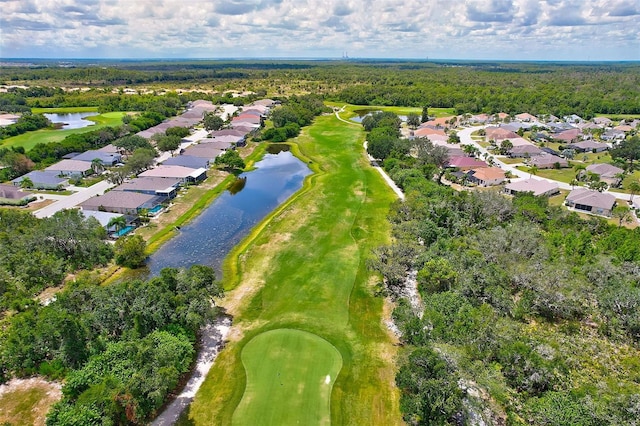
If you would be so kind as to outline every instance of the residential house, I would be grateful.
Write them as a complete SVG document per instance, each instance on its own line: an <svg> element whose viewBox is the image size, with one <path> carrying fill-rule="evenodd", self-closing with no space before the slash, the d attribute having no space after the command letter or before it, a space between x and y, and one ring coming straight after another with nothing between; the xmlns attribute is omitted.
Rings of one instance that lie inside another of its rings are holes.
<svg viewBox="0 0 640 426"><path fill-rule="evenodd" d="M469 177L469 181L483 187L496 185L500 184L505 181L505 173L502 169L495 167L484 167L471 170L467 173Z"/></svg>
<svg viewBox="0 0 640 426"><path fill-rule="evenodd" d="M210 148L215 148L221 150L225 150L234 149L237 143L245 138L239 138L236 136L220 136L213 138L207 138L200 140L198 145L193 146L205 145Z"/></svg>
<svg viewBox="0 0 640 426"><path fill-rule="evenodd" d="M200 143L200 144L190 146L181 153L188 156L194 156L208 159L208 160L212 161L226 150L215 146L215 144Z"/></svg>
<svg viewBox="0 0 640 426"><path fill-rule="evenodd" d="M198 169L202 168L207 169L210 167L210 160L206 158L198 157L187 155L178 155L180 156L171 157L167 159L162 162L163 165L174 165L181 166L193 169Z"/></svg>
<svg viewBox="0 0 640 426"><path fill-rule="evenodd" d="M177 194L178 189L180 185L180 179L174 178L152 177L138 177L124 182L120 185L114 188L113 191L128 191L151 195L155 195L169 199L174 198Z"/></svg>
<svg viewBox="0 0 640 426"><path fill-rule="evenodd" d="M599 176L601 181L606 182L610 186L617 186L621 183L621 179L619 176L625 171L622 169L609 164L603 163L597 164L592 164L586 167L586 171L593 173Z"/></svg>
<svg viewBox="0 0 640 426"><path fill-rule="evenodd" d="M530 178L528 179L522 180L505 185L505 192L511 195L515 195L518 193L524 193L531 192L535 196L550 196L559 193L559 187L557 183L538 179Z"/></svg>
<svg viewBox="0 0 640 426"><path fill-rule="evenodd" d="M538 118L528 113L523 113L515 115L515 119L520 120L518 121L529 122L536 121L537 119Z"/></svg>
<svg viewBox="0 0 640 426"><path fill-rule="evenodd" d="M575 114L571 114L573 115L565 116L563 117L564 121L571 124L576 124L580 123L584 121L581 117Z"/></svg>
<svg viewBox="0 0 640 426"><path fill-rule="evenodd" d="M413 135L416 137L427 137L431 135L437 135L444 136L446 139L447 137L446 133L443 130L439 129L434 129L427 127L417 128L414 132L413 130Z"/></svg>
<svg viewBox="0 0 640 426"><path fill-rule="evenodd" d="M573 129L565 130L561 132L554 135L553 138L567 143L571 143L579 141L582 137L582 133L580 129L574 128Z"/></svg>
<svg viewBox="0 0 640 426"><path fill-rule="evenodd" d="M601 152L605 151L609 149L608 145L603 143L599 143L591 140L587 140L585 141L577 142L566 145L566 149L573 149L578 152Z"/></svg>
<svg viewBox="0 0 640 426"><path fill-rule="evenodd" d="M113 191L113 190L101 195L93 197L79 204L82 210L101 211L131 215L135 216L144 209L148 210L152 210L161 204L163 198L155 195L144 194L136 192L124 191Z"/></svg>
<svg viewBox="0 0 640 426"><path fill-rule="evenodd" d="M596 124L602 126L609 126L613 123L612 120L606 117L596 117L591 121Z"/></svg>
<svg viewBox="0 0 640 426"><path fill-rule="evenodd" d="M232 128L234 129L221 129L216 131L212 131L210 134L211 137L214 138L221 136L235 136L243 138L248 134L250 130L249 131L245 131L237 128Z"/></svg>
<svg viewBox="0 0 640 426"><path fill-rule="evenodd" d="M495 141L498 143L503 140L508 139L514 139L520 137L515 132L499 127L486 127L485 130L485 137L487 141Z"/></svg>
<svg viewBox="0 0 640 426"><path fill-rule="evenodd" d="M194 169L182 166L174 165L161 165L146 171L139 174L138 177L154 177L175 178L179 179L182 184L189 183L196 183L206 179L206 168Z"/></svg>
<svg viewBox="0 0 640 426"><path fill-rule="evenodd" d="M14 186L21 186L22 182L25 178L29 178L33 184L33 188L55 190L68 186L68 178L60 177L57 172L37 171L33 171L11 181Z"/></svg>
<svg viewBox="0 0 640 426"><path fill-rule="evenodd" d="M457 168L464 171L474 169L481 168L485 168L489 166L483 161L475 159L476 158L465 156L461 157L450 157L448 162L447 167Z"/></svg>
<svg viewBox="0 0 640 426"><path fill-rule="evenodd" d="M604 132L600 137L602 140L613 141L619 141L624 140L626 135L625 131L615 128L614 129L610 129Z"/></svg>
<svg viewBox="0 0 640 426"><path fill-rule="evenodd" d="M543 154L543 152L541 149L531 144L523 145L513 146L509 151L508 155L512 158L528 157L532 157Z"/></svg>
<svg viewBox="0 0 640 426"><path fill-rule="evenodd" d="M613 195L596 191L581 187L575 189L570 192L565 201L565 204L569 207L577 210L599 215L610 217L616 202L616 199Z"/></svg>
<svg viewBox="0 0 640 426"><path fill-rule="evenodd" d="M122 161L122 157L121 153L105 152L97 150L90 150L73 157L73 160L89 162L90 163L96 159L100 161L103 166L107 167L111 167L118 163Z"/></svg>
<svg viewBox="0 0 640 426"><path fill-rule="evenodd" d="M531 159L528 162L530 166L534 166L539 169L562 168L568 167L568 163L566 159L553 155L546 153L529 158Z"/></svg>
<svg viewBox="0 0 640 426"><path fill-rule="evenodd" d="M86 161L82 161L73 159L66 159L58 162L46 168L45 167L45 171L53 172L61 176L66 176L73 177L77 178L86 176L92 173L91 163Z"/></svg>
<svg viewBox="0 0 640 426"><path fill-rule="evenodd" d="M0 184L0 204L14 204L22 201L26 204L31 199L35 199L35 197L32 193L27 191L23 191L14 185Z"/></svg>

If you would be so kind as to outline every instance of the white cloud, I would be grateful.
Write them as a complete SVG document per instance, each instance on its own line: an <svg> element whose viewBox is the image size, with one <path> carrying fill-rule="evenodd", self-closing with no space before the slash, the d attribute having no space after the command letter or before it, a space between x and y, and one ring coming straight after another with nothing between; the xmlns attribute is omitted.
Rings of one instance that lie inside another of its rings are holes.
<svg viewBox="0 0 640 426"><path fill-rule="evenodd" d="M3 12L0 18L0 57L75 57L79 56L138 57L291 57L340 56L345 50L353 57L413 57L487 59L567 59L640 60L640 6L623 0L468 0L463 3L446 0L217 0L0 0ZM577 50L576 46L591 46Z"/></svg>

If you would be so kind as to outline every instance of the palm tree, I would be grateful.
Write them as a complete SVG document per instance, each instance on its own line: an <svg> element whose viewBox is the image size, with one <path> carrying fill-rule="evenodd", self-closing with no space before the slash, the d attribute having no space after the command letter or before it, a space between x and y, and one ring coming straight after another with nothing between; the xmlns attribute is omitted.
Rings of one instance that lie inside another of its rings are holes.
<svg viewBox="0 0 640 426"><path fill-rule="evenodd" d="M576 164L578 165L574 166L574 170L576 171L576 178L578 181L582 181L585 175L582 171L586 170L586 166L583 164Z"/></svg>
<svg viewBox="0 0 640 426"><path fill-rule="evenodd" d="M102 162L99 158L96 158L91 161L91 170L92 170L94 174L100 174L103 170L104 172L104 166Z"/></svg>
<svg viewBox="0 0 640 426"><path fill-rule="evenodd" d="M640 193L640 181L635 180L635 181L630 182L628 186L628 190L630 191L630 198L629 202L631 203L633 202L633 198L635 194Z"/></svg>
<svg viewBox="0 0 640 426"><path fill-rule="evenodd" d="M30 177L25 177L21 180L20 185L21 188L27 188L25 189L31 188L34 186L33 182Z"/></svg>
<svg viewBox="0 0 640 426"><path fill-rule="evenodd" d="M529 167L530 178L533 175L537 175L537 173L539 170L537 166L533 165L534 166Z"/></svg>
<svg viewBox="0 0 640 426"><path fill-rule="evenodd" d="M116 232L118 232L125 227L126 227L126 218L123 216L120 216L116 217L112 217L109 221L107 225L107 228L115 227Z"/></svg>
<svg viewBox="0 0 640 426"><path fill-rule="evenodd" d="M576 187L574 186L579 186L579 181L575 179L573 179L570 183L570 184L573 190Z"/></svg>

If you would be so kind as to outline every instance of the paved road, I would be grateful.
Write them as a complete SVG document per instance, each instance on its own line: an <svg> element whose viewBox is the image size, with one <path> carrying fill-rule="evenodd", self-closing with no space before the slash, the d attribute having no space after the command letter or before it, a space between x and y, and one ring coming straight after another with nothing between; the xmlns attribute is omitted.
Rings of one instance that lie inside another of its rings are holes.
<svg viewBox="0 0 640 426"><path fill-rule="evenodd" d="M83 188L78 192L58 200L57 201L34 212L34 215L39 218L50 217L60 210L73 208L84 201L85 201L94 196L102 194L107 190L115 186L113 183L104 180L93 185L87 188Z"/></svg>

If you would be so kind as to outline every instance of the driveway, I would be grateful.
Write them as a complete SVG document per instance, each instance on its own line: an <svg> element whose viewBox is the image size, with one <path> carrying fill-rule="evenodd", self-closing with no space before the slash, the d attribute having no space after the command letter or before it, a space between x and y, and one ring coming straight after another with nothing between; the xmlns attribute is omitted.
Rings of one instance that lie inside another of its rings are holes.
<svg viewBox="0 0 640 426"><path fill-rule="evenodd" d="M64 209L70 209L94 196L103 194L107 190L115 186L114 184L106 180L94 184L90 187L81 189L80 191L68 196L63 197L55 202L34 212L34 215L39 218L51 217L57 212Z"/></svg>

